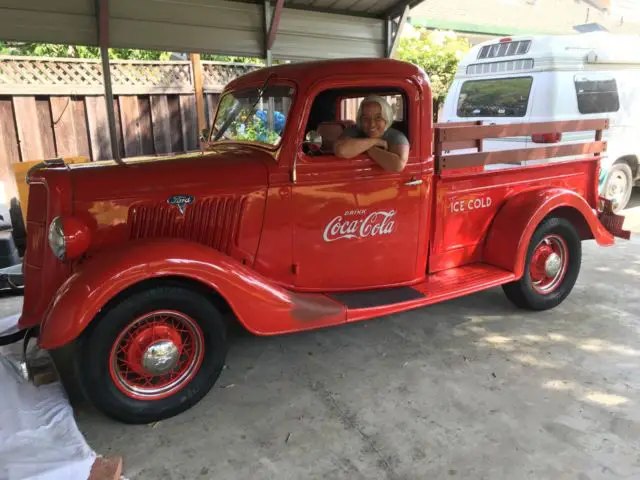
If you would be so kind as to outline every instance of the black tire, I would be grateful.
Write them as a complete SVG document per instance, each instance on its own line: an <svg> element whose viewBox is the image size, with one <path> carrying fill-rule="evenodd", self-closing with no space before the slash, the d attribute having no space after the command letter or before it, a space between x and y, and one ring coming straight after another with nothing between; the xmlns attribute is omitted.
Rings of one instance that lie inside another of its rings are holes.
<svg viewBox="0 0 640 480"><path fill-rule="evenodd" d="M75 365L78 379L85 396L101 412L118 421L134 424L150 423L171 417L183 412L199 402L209 391L218 379L224 365L227 349L227 332L221 314L206 297L184 286L162 285L132 294L110 308L92 323L79 339ZM199 325L197 340L202 346L201 364L192 370L191 378L184 379L180 390L160 399L133 398L118 387L115 378L121 378L111 373L116 370L112 350L121 333L135 325L135 319L159 310L177 311Z"/></svg>
<svg viewBox="0 0 640 480"><path fill-rule="evenodd" d="M18 250L20 256L23 257L26 249L26 228L24 222L20 202L15 198L11 198L9 211L12 228L14 241Z"/></svg>
<svg viewBox="0 0 640 480"><path fill-rule="evenodd" d="M574 226L566 219L555 217L547 217L537 228L533 235L528 248L524 273L521 279L515 282L503 285L503 289L508 299L519 308L531 310L545 310L553 308L560 304L569 294L573 288L578 277L581 265L581 240ZM538 292L534 286L531 276L531 261L535 250L542 240L550 235L556 235L563 239L566 245L568 253L568 263L564 275L557 286L551 292L544 294Z"/></svg>
<svg viewBox="0 0 640 480"><path fill-rule="evenodd" d="M615 196L620 200L615 201L613 207L614 212L617 213L623 210L628 204L632 194L634 182L633 173L629 165L624 162L620 162L613 165L607 177L603 190L605 198L610 198L610 190L613 186L613 182L620 181L621 178L624 178L625 184L624 191Z"/></svg>
<svg viewBox="0 0 640 480"><path fill-rule="evenodd" d="M12 344L17 342L23 340L25 336L25 332L24 330L20 330L11 334L8 334L4 336L0 336L0 346L4 346Z"/></svg>

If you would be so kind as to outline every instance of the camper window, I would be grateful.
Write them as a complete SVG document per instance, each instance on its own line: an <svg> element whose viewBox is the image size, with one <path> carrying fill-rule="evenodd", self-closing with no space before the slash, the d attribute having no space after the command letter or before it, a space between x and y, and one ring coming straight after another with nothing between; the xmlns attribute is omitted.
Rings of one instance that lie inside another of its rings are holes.
<svg viewBox="0 0 640 480"><path fill-rule="evenodd" d="M581 76L575 78L575 84L579 113L587 114L613 112L618 111L620 106L616 80L613 78L590 78Z"/></svg>
<svg viewBox="0 0 640 480"><path fill-rule="evenodd" d="M462 85L458 102L457 112L459 117L522 117L526 115L530 92L533 81L532 77L519 77L515 78L500 78L484 80L477 80L467 81Z"/></svg>

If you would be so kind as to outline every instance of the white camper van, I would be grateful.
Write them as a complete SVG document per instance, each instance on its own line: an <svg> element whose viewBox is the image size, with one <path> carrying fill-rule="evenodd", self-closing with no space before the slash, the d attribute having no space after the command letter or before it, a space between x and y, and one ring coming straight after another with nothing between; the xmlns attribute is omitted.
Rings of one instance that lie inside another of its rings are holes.
<svg viewBox="0 0 640 480"><path fill-rule="evenodd" d="M454 122L478 120L485 124L556 121L606 117L610 119L610 128L603 138L608 142L606 155L603 159L600 180L601 195L611 199L617 212L625 207L629 201L633 185L640 185L640 170L637 165L640 154L640 36L611 34L606 32L595 32L583 34L550 36L523 36L493 40L474 46L460 62L457 73L443 106L441 122ZM554 144L587 140L582 132L561 136L552 134L484 141L484 151L541 146L540 143Z"/></svg>

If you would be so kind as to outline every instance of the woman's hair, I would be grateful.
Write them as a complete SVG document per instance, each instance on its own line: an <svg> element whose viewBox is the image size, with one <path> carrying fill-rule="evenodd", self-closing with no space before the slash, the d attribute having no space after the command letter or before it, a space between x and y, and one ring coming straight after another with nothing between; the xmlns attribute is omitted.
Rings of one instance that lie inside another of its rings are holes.
<svg viewBox="0 0 640 480"><path fill-rule="evenodd" d="M394 117L393 111L391 106L386 99L380 96L376 95L370 95L363 100L360 105L358 109L356 120L357 124L360 125L361 118L363 106L368 103L376 103L380 105L381 111L381 115L386 123L385 130L391 127Z"/></svg>

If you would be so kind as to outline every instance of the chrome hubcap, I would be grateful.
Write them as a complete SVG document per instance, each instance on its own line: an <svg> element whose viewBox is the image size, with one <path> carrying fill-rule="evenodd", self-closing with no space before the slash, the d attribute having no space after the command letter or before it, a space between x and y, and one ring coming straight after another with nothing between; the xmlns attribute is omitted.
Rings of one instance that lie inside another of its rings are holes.
<svg viewBox="0 0 640 480"><path fill-rule="evenodd" d="M144 352L142 358L142 365L151 375L160 375L170 371L176 366L179 358L179 349L171 340L162 340L150 345Z"/></svg>
<svg viewBox="0 0 640 480"><path fill-rule="evenodd" d="M624 198L627 190L627 179L625 175L620 172L614 172L610 180L608 191L608 197L613 203L616 209Z"/></svg>
<svg viewBox="0 0 640 480"><path fill-rule="evenodd" d="M560 271L562 267L562 260L560 256L555 253L551 253L548 257L545 262L545 272L548 277L555 277Z"/></svg>
<svg viewBox="0 0 640 480"><path fill-rule="evenodd" d="M534 290L541 294L546 295L557 289L561 284L564 278L568 268L568 251L566 243L563 238L555 234L549 234L536 246L531 260L530 271L531 280Z"/></svg>

